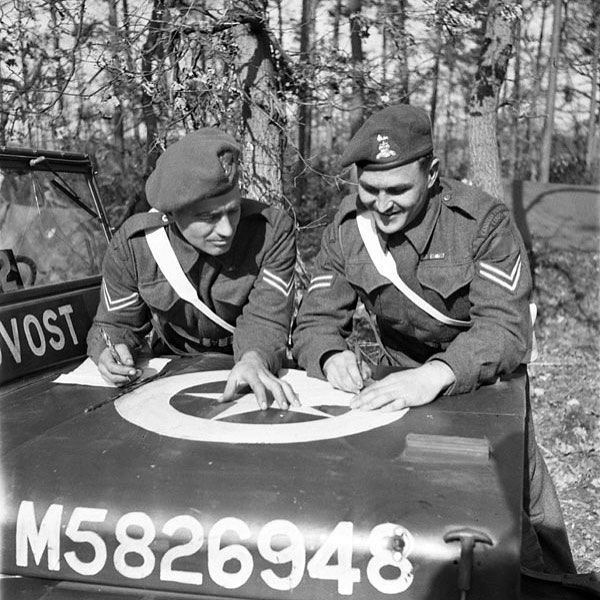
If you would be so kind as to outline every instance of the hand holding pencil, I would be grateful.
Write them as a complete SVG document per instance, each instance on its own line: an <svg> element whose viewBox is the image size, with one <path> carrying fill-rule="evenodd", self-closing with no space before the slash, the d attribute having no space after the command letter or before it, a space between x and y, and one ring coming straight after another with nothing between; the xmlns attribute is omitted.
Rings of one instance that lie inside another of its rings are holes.
<svg viewBox="0 0 600 600"><path fill-rule="evenodd" d="M135 368L135 363L131 352L128 346L124 343L114 344L105 330L100 327L100 332L106 345L105 349L100 355L98 359L98 368L102 376L105 380L118 386L126 385L140 376L141 370Z"/></svg>
<svg viewBox="0 0 600 600"><path fill-rule="evenodd" d="M363 358L362 353L357 343L354 343L354 350L347 350L335 352L325 359L322 367L323 373L331 385L338 389L356 394L372 382L371 375L371 370L369 366Z"/></svg>

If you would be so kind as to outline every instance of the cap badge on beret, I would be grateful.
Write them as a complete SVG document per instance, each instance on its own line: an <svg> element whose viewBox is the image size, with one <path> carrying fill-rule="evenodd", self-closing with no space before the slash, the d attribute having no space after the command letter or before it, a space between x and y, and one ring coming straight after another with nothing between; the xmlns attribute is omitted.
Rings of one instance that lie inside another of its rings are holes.
<svg viewBox="0 0 600 600"><path fill-rule="evenodd" d="M220 162L224 172L227 177L231 178L234 166L235 158L232 152L227 151L217 155Z"/></svg>
<svg viewBox="0 0 600 600"><path fill-rule="evenodd" d="M433 152L431 125L429 115L424 109L408 104L401 104L387 107L369 117L353 136L345 149L341 159L341 166L345 167L355 163L360 169L369 170L387 170L411 163Z"/></svg>
<svg viewBox="0 0 600 600"><path fill-rule="evenodd" d="M374 159L378 160L397 156L397 153L391 149L388 136L379 134L377 135L378 147L378 153Z"/></svg>

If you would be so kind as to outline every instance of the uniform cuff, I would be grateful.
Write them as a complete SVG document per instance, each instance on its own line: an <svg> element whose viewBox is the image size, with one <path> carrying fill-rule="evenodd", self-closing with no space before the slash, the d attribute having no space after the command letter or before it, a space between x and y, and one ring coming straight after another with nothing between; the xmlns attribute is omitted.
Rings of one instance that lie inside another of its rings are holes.
<svg viewBox="0 0 600 600"><path fill-rule="evenodd" d="M298 364L305 369L309 376L321 379L326 379L325 375L322 370L321 361L326 354L346 351L347 349L345 342L336 337L334 338L326 338L318 341L319 343L304 351L298 357Z"/></svg>
<svg viewBox="0 0 600 600"><path fill-rule="evenodd" d="M432 356L425 362L430 362L435 360L443 362L454 372L456 381L448 388L444 391L443 395L457 395L471 392L476 389L478 380L477 373L473 372L472 364L450 353L442 352Z"/></svg>
<svg viewBox="0 0 600 600"><path fill-rule="evenodd" d="M265 362L270 372L276 375L281 368L283 363L283 359L285 355L285 348L277 350L270 351L260 348L253 347L251 348L241 348L234 345L234 359L235 363L239 362L247 352L254 352L260 356Z"/></svg>

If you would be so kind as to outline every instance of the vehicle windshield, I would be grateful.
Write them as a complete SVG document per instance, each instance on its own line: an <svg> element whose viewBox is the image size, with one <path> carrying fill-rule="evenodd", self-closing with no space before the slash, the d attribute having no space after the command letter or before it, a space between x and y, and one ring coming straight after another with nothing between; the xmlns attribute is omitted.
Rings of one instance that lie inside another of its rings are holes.
<svg viewBox="0 0 600 600"><path fill-rule="evenodd" d="M4 292L71 281L100 274L102 260L107 247L107 241L99 220L95 215L96 211L88 177L84 173L20 170L0 167L0 254L2 274L0 284Z"/></svg>

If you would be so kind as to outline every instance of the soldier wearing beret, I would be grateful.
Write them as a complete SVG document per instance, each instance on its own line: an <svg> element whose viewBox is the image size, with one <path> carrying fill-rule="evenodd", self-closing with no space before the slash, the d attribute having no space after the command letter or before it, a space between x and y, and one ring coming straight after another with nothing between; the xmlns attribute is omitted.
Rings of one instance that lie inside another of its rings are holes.
<svg viewBox="0 0 600 600"><path fill-rule="evenodd" d="M350 404L355 409L395 410L426 404L440 396L465 393L495 381L529 359L532 348L532 325L529 307L532 283L526 250L505 204L473 187L438 176L438 159L434 157L430 121L424 110L407 104L388 107L369 118L352 138L342 157L343 166L357 166L357 192L345 198L324 234L312 278L299 309L293 349L296 360L312 376L327 379L334 387L357 394ZM575 572L556 494L530 428L529 432L529 468L532 478L530 499L526 503L545 552L543 564L536 535L529 527L524 540L524 560L531 568ZM384 364L404 368L364 387L370 372L347 346L353 315L359 298L377 323Z"/></svg>
<svg viewBox="0 0 600 600"><path fill-rule="evenodd" d="M140 374L135 365L136 355L145 348L147 336L152 330L159 343L154 352L187 355L209 351L233 355L235 361L222 400L230 400L241 387L250 386L262 407L267 407L267 390L282 409L297 401L294 391L274 375L280 369L285 353L293 305L293 281L295 258L295 233L292 219L283 210L241 197L238 182L239 146L229 134L214 128L205 128L189 134L166 149L146 184L147 200L154 211L130 217L115 234L103 262L103 278L100 304L88 337L88 354L96 362L103 378L121 386ZM109 336L119 355L117 361L107 346L105 335ZM181 284L195 297L182 299ZM172 265L159 266L167 254L173 258ZM179 283L173 272L180 272Z"/></svg>

